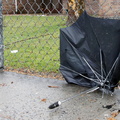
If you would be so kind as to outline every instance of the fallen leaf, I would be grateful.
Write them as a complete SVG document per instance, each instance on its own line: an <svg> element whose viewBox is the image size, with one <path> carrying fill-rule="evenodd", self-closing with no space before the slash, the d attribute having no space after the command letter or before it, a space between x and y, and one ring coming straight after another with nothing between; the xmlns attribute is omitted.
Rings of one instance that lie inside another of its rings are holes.
<svg viewBox="0 0 120 120"><path fill-rule="evenodd" d="M119 114L117 113L113 113L111 114L113 118L114 117L115 117Z"/></svg>
<svg viewBox="0 0 120 120"><path fill-rule="evenodd" d="M60 88L57 86L47 86L50 88Z"/></svg>
<svg viewBox="0 0 120 120"><path fill-rule="evenodd" d="M110 117L112 118L107 118L107 120L115 120L117 119Z"/></svg>
<svg viewBox="0 0 120 120"><path fill-rule="evenodd" d="M92 102L96 102L98 100L94 99L89 99L88 101Z"/></svg>
<svg viewBox="0 0 120 120"><path fill-rule="evenodd" d="M43 102L44 102L48 101L45 99L40 100Z"/></svg>
<svg viewBox="0 0 120 120"><path fill-rule="evenodd" d="M118 120L114 118L120 113L119 111L117 112L111 113L111 117L109 118L106 119L108 120Z"/></svg>
<svg viewBox="0 0 120 120"><path fill-rule="evenodd" d="M0 85L1 86L8 86L4 83L3 83L1 84Z"/></svg>
<svg viewBox="0 0 120 120"><path fill-rule="evenodd" d="M114 113L111 113L112 117L115 117L120 113L118 112Z"/></svg>

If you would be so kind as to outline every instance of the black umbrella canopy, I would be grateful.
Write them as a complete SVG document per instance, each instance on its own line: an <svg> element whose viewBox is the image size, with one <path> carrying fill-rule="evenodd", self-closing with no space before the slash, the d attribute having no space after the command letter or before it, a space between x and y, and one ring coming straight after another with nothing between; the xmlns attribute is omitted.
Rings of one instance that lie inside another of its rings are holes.
<svg viewBox="0 0 120 120"><path fill-rule="evenodd" d="M77 84L81 86L91 87L98 86L102 89L112 92L113 92L115 87L117 86L120 79L120 20L110 19L97 18L89 16L85 11L74 24L69 27L60 29L60 34L60 70L65 79L68 83L72 83Z"/></svg>

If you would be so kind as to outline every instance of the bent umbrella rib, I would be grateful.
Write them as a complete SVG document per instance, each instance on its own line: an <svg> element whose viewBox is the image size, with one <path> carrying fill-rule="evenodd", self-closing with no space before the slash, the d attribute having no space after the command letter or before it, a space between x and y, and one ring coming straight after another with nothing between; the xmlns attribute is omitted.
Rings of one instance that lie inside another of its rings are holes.
<svg viewBox="0 0 120 120"><path fill-rule="evenodd" d="M65 65L60 65L60 66L65 68L73 72L78 74L82 77L89 80L94 82L100 85L101 83L96 81L94 81L98 79L93 79L86 76L80 73L73 70L69 68L64 66Z"/></svg>

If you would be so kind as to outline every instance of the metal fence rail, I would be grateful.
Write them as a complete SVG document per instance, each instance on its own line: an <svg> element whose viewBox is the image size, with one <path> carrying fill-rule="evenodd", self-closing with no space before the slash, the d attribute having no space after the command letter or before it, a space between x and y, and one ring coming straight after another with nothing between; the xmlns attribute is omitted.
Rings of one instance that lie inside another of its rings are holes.
<svg viewBox="0 0 120 120"><path fill-rule="evenodd" d="M120 9L120 4L118 0L93 0L40 0L2 0L3 16L3 26L4 46L5 44L4 53L4 62L5 70L12 70L21 72L26 73L41 75L45 77L49 76L51 77L60 78L59 69L59 29L71 24L76 21L76 20L84 10L84 9L91 15L97 17L118 18L120 14L119 7Z"/></svg>

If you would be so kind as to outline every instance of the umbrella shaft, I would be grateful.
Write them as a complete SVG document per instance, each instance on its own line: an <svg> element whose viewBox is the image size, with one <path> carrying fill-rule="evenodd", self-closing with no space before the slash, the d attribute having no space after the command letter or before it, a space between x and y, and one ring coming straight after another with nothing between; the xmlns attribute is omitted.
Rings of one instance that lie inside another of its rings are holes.
<svg viewBox="0 0 120 120"><path fill-rule="evenodd" d="M78 97L78 95L81 95L90 93L95 91L99 89L99 87L95 86L97 87L92 88L80 93L70 97L62 101L59 102L63 103L66 102L74 98Z"/></svg>

